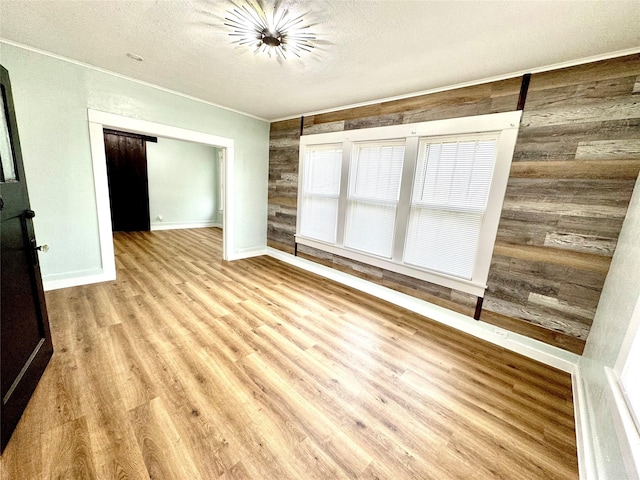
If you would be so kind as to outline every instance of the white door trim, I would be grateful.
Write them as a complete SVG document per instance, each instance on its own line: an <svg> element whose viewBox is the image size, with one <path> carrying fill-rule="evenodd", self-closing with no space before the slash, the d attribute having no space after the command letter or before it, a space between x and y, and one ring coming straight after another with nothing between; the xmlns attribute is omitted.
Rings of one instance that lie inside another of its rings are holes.
<svg viewBox="0 0 640 480"><path fill-rule="evenodd" d="M89 130L92 159L102 265L102 282L116 279L115 260L112 235L112 230L103 128L114 128L142 134L192 142L221 148L223 152L225 207L223 218L223 259L230 260L235 249L234 238L234 204L233 200L234 190L233 174L234 170L234 140L229 138L209 134L153 122L123 116L115 114L88 109Z"/></svg>

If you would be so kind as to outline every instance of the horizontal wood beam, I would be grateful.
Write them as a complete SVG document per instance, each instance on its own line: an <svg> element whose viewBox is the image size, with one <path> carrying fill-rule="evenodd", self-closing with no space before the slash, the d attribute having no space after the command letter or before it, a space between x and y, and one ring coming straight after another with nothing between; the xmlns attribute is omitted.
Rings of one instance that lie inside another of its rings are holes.
<svg viewBox="0 0 640 480"><path fill-rule="evenodd" d="M287 130L292 129L299 130L300 120L299 118L295 118L271 123L270 125L271 131L278 130Z"/></svg>
<svg viewBox="0 0 640 480"><path fill-rule="evenodd" d="M381 104L368 105L341 110L316 115L312 116L313 124L326 123L342 120L349 120L380 115Z"/></svg>
<svg viewBox="0 0 640 480"><path fill-rule="evenodd" d="M578 161L574 160L564 161L536 161L516 162L512 163L510 174L510 178L540 178L563 179L636 179L640 170L640 159L635 160L600 160Z"/></svg>
<svg viewBox="0 0 640 480"><path fill-rule="evenodd" d="M494 255L498 255L545 263L565 266L579 270L591 271L606 274L609 269L611 258L601 255L572 251L564 249L531 245L513 244L505 242L496 242L494 249Z"/></svg>

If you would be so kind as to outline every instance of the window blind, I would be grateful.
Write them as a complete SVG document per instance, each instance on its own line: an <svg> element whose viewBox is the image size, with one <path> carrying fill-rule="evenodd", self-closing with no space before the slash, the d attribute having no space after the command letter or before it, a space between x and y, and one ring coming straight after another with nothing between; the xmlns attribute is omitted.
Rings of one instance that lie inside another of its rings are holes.
<svg viewBox="0 0 640 480"><path fill-rule="evenodd" d="M484 295L513 153L522 112L518 111L432 121L302 135L300 139L300 167L296 242L338 256L478 296ZM319 160L324 156L331 157L331 150L335 153L333 170ZM331 181L319 182L322 176L315 168L321 168Z"/></svg>
<svg viewBox="0 0 640 480"><path fill-rule="evenodd" d="M473 275L473 268L496 157L497 136L473 136L475 137L439 139L435 138L421 139L416 167L403 261L408 264L470 280Z"/></svg>
<svg viewBox="0 0 640 480"><path fill-rule="evenodd" d="M336 239L338 208L338 203L340 191L341 167L342 163L342 145L330 145L332 146L313 147L307 148L303 168L302 199L300 217L300 233L307 237L335 244Z"/></svg>
<svg viewBox="0 0 640 480"><path fill-rule="evenodd" d="M351 157L345 237L345 246L368 253L388 258L391 257L393 245L395 221L400 188L405 148L405 140L399 141L375 142L356 144Z"/></svg>

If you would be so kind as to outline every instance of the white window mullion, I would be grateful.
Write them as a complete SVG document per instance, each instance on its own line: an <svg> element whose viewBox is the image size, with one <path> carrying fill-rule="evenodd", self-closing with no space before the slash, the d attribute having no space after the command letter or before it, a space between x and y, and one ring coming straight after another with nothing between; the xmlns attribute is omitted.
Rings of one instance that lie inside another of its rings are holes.
<svg viewBox="0 0 640 480"><path fill-rule="evenodd" d="M347 206L347 201L349 185L348 179L352 147L352 143L347 140L342 143L342 153L341 178L340 199L338 209L338 223L336 245L340 246L344 246L344 241Z"/></svg>
<svg viewBox="0 0 640 480"><path fill-rule="evenodd" d="M413 179L415 174L419 144L419 137L409 137L406 139L405 152L399 198L396 216L395 229L395 235L393 247L392 260L396 262L401 262L403 255L407 231L407 226L410 214Z"/></svg>

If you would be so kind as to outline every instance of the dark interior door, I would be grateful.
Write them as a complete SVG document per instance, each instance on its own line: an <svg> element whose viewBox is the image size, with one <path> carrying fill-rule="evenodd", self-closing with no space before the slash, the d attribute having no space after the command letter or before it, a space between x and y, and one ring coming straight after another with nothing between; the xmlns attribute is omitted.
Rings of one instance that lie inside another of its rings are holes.
<svg viewBox="0 0 640 480"><path fill-rule="evenodd" d="M1 427L1 440L0 451L3 451L52 355L53 351L39 265L32 219L35 214L30 208L8 72L0 66L1 101L0 112L0 233L1 240L0 251L0 377L2 402L0 407Z"/></svg>
<svg viewBox="0 0 640 480"><path fill-rule="evenodd" d="M114 231L148 231L150 227L146 152L146 137L140 135L104 129L104 137L112 221L112 227Z"/></svg>

